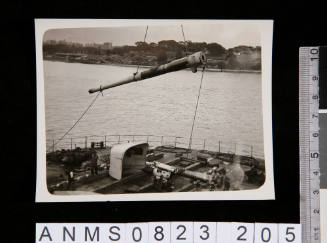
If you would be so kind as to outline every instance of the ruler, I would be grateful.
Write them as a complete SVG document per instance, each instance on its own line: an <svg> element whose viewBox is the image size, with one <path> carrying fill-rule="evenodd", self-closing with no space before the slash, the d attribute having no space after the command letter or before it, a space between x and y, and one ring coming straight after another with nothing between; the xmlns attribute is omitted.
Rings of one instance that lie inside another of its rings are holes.
<svg viewBox="0 0 327 243"><path fill-rule="evenodd" d="M319 47L301 47L299 53L299 128L300 150L300 219L302 227L302 243L320 243L320 216L319 193L320 186L319 151L319 67Z"/></svg>

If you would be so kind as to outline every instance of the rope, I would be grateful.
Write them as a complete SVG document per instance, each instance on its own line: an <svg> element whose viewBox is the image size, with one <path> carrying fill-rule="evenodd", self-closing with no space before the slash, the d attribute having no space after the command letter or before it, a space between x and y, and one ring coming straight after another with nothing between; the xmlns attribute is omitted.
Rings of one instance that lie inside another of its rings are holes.
<svg viewBox="0 0 327 243"><path fill-rule="evenodd" d="M191 151L191 148L193 136L193 132L196 118L197 112L199 101L200 96L202 87L204 72L205 70L205 66L203 66L201 78L200 84L198 92L197 100L195 110L193 119L192 124L191 131L190 135L189 142L188 150ZM182 24L181 27L181 28L184 41L185 45L185 50L186 56L188 51L187 49L187 45L184 31L183 26Z"/></svg>
<svg viewBox="0 0 327 243"><path fill-rule="evenodd" d="M202 70L202 72L200 84L198 92L197 100L194 114L192 125L189 141L188 151L189 150L190 152L191 148L192 141L194 126L196 117L199 101L200 96L201 92L203 79L205 69L205 65Z"/></svg>
<svg viewBox="0 0 327 243"><path fill-rule="evenodd" d="M101 85L100 87L100 91L92 101L86 109L81 115L79 118L67 132L66 130L66 133L53 145L55 146L72 130L84 116L92 106L93 105L100 94L101 93L102 95ZM147 25L144 37L143 42L145 42L147 35L148 30L148 26ZM139 69L139 64L137 67L136 73L133 74L135 75L137 74Z"/></svg>
<svg viewBox="0 0 327 243"><path fill-rule="evenodd" d="M95 102L98 97L102 92L100 91L92 101L86 109L81 115L78 120L74 123L72 127L69 129L68 130L54 145L54 146L58 144L68 133L72 130L83 117L85 115Z"/></svg>
<svg viewBox="0 0 327 243"><path fill-rule="evenodd" d="M187 56L187 51L188 53L186 40L183 28L183 25L181 25L181 28L184 41L185 51L185 56Z"/></svg>
<svg viewBox="0 0 327 243"><path fill-rule="evenodd" d="M148 30L148 26L147 25L144 38L143 42L145 42L147 35ZM134 75L138 73L139 68L139 64L137 67L136 73Z"/></svg>

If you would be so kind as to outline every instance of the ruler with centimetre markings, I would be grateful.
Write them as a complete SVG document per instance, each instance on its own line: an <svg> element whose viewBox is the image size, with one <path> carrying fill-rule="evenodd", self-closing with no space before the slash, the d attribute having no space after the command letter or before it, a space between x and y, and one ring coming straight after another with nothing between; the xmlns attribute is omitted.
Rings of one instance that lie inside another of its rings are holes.
<svg viewBox="0 0 327 243"><path fill-rule="evenodd" d="M305 243L320 243L320 214L319 191L320 187L319 150L319 47L301 47L299 53L299 129L300 151L300 219L302 227L302 241Z"/></svg>

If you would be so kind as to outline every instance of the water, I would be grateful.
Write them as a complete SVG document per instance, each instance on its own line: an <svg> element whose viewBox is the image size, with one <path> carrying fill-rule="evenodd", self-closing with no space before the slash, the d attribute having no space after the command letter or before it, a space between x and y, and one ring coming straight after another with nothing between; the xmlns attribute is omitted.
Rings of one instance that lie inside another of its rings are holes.
<svg viewBox="0 0 327 243"><path fill-rule="evenodd" d="M103 97L99 97L94 105L67 137L95 135L144 134L189 137L194 113L200 80L201 72L193 73L187 70L167 74L147 80L118 87L104 91ZM221 146L231 151L237 142L237 148L249 152L249 147L243 149L245 145L253 146L254 153L259 157L263 157L263 128L261 98L261 74L245 73L235 73L205 72L194 130L194 137L206 139L206 145L212 149L218 149L218 141L221 141ZM44 61L45 80L46 124L47 145L52 146L52 140L60 138L73 124L90 103L96 94L88 95L88 89L96 87L122 79L136 71L136 67L125 67ZM194 145L203 141L194 139ZM64 145L68 140L60 142ZM187 143L186 139L182 141Z"/></svg>

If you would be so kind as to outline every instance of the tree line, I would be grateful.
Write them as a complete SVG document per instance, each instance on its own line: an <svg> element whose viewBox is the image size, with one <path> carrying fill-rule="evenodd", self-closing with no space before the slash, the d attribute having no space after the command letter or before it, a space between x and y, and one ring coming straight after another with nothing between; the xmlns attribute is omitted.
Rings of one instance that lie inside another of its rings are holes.
<svg viewBox="0 0 327 243"><path fill-rule="evenodd" d="M239 65L235 61L237 58L235 53L246 53L261 52L261 47L239 46L233 48L227 49L218 43L194 42L190 41L182 42L184 41L167 40L163 40L156 43L153 42L149 43L141 41L135 43L135 45L131 45L117 46L111 49L104 49L101 45L95 46L87 45L83 45L79 43L72 43L52 41L44 42L43 45L43 49L44 55L54 55L57 53L77 53L89 55L93 58L97 58L104 62L145 65L152 65L161 64L174 59L180 58L192 53L200 51L204 51L208 58L209 66L216 68L224 68ZM262 67L256 63L249 67L245 67L251 69L259 69Z"/></svg>

